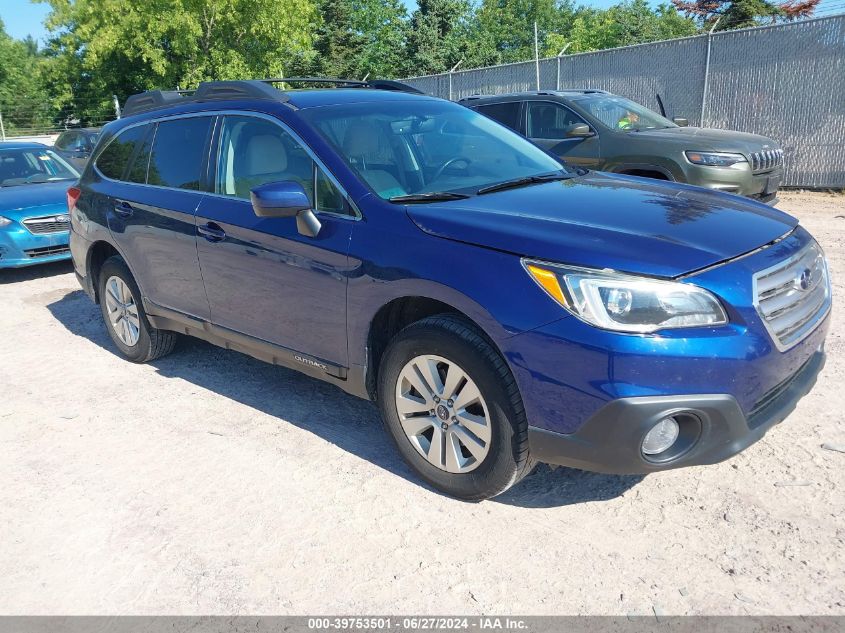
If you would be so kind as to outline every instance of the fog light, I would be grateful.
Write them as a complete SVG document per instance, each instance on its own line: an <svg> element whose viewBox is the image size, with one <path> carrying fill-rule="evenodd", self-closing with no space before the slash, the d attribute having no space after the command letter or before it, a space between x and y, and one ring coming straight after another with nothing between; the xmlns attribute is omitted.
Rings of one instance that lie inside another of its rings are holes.
<svg viewBox="0 0 845 633"><path fill-rule="evenodd" d="M662 420L653 427L646 435L642 443L642 452L646 455L657 455L669 449L675 442L679 435L679 426L677 421L672 417L667 417Z"/></svg>

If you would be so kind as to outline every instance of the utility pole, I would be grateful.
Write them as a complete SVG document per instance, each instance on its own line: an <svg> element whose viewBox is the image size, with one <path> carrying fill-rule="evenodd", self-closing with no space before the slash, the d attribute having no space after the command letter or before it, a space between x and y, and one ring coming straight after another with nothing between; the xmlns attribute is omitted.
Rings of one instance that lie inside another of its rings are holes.
<svg viewBox="0 0 845 633"><path fill-rule="evenodd" d="M120 119L121 117L121 111L118 98L116 95L113 95L113 102L115 111L116 119Z"/></svg>
<svg viewBox="0 0 845 633"><path fill-rule="evenodd" d="M452 80L452 76L456 69L459 67L463 60L461 59L451 68L448 74L448 84L449 100L452 100L453 91Z"/></svg>
<svg viewBox="0 0 845 633"><path fill-rule="evenodd" d="M713 33L722 16L720 14L708 32L707 37L706 59L704 77L702 98L701 107L701 116L700 127L705 127L705 121L709 82L709 78L711 55L711 46Z"/></svg>
<svg viewBox="0 0 845 633"><path fill-rule="evenodd" d="M537 91L541 90L540 89L540 77L539 54L538 29L537 21L534 21L534 38L535 60L535 65L536 87Z"/></svg>
<svg viewBox="0 0 845 633"><path fill-rule="evenodd" d="M561 62L561 58L572 43L573 42L567 42L557 55L557 70L556 89L560 91Z"/></svg>
<svg viewBox="0 0 845 633"><path fill-rule="evenodd" d="M5 143L6 140L6 136L5 129L3 121L2 110L0 110L0 135L2 135L2 139Z"/></svg>

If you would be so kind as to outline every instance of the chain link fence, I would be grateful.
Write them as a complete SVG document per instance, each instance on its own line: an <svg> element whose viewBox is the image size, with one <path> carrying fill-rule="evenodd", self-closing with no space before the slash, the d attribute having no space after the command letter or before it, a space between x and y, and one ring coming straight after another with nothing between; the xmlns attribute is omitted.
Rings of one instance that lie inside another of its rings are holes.
<svg viewBox="0 0 845 633"><path fill-rule="evenodd" d="M685 116L694 125L757 133L777 140L785 150L785 186L817 188L845 188L845 15L772 26L753 28L546 59L539 61L539 73L534 61L406 79L408 83L432 95L455 100L475 94L491 94L567 88L597 88L621 95L659 111L658 94L662 100L668 117Z"/></svg>

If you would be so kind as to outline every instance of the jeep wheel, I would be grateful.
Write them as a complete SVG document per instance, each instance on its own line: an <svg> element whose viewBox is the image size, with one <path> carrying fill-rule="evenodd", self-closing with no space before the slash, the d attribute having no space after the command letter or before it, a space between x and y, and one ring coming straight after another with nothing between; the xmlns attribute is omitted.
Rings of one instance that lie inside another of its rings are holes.
<svg viewBox="0 0 845 633"><path fill-rule="evenodd" d="M140 290L123 259L115 256L105 261L99 273L99 294L101 309L109 335L116 345L121 356L133 362L142 363L161 357L171 352L175 344L176 333L155 329L150 324L143 309Z"/></svg>
<svg viewBox="0 0 845 633"><path fill-rule="evenodd" d="M426 318L409 326L397 335L385 353L379 374L379 402L384 422L402 455L420 476L434 487L452 496L467 500L481 500L501 493L516 483L530 471L532 464L528 454L527 423L517 387L508 367L490 343L467 322L451 314Z"/></svg>

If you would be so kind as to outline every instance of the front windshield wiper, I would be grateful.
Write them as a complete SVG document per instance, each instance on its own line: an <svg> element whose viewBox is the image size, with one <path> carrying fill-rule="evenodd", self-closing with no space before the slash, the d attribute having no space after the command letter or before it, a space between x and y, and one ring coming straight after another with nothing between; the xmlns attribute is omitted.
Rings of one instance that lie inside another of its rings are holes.
<svg viewBox="0 0 845 633"><path fill-rule="evenodd" d="M428 192L396 196L389 198L389 202L398 203L420 203L466 199L470 195L452 192Z"/></svg>
<svg viewBox="0 0 845 633"><path fill-rule="evenodd" d="M538 183L561 180L566 180L575 176L573 174L560 172L548 174L537 175L519 178L504 182L486 186L479 189L476 193L480 195L529 185Z"/></svg>

